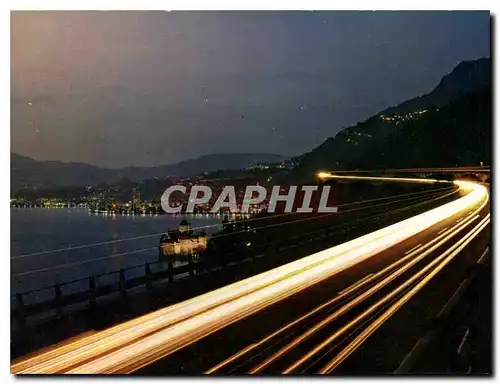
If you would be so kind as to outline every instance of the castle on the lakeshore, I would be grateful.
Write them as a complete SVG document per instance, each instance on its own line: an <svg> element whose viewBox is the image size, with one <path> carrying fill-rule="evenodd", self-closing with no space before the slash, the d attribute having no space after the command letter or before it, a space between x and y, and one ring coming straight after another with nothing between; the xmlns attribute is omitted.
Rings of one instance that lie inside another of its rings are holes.
<svg viewBox="0 0 500 384"><path fill-rule="evenodd" d="M194 255L204 251L207 249L208 237L204 232L198 233L194 233L189 223L185 219L181 221L177 230L170 230L160 238L160 252L162 256L170 257Z"/></svg>

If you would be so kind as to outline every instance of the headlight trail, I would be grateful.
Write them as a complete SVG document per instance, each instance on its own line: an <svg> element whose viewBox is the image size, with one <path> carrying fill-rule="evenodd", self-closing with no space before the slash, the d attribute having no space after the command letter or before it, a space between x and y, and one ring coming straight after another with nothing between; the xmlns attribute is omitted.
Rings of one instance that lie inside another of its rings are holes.
<svg viewBox="0 0 500 384"><path fill-rule="evenodd" d="M333 359L318 372L324 374L331 372L343 361L360 345L378 328L398 310L404 304L409 300L417 293L432 279L457 255L490 223L490 214L488 214L481 222L462 239L451 248L431 263L434 264L441 260L441 263L429 273L407 293L395 303L369 326Z"/></svg>
<svg viewBox="0 0 500 384"><path fill-rule="evenodd" d="M311 327L304 333L296 338L264 361L248 372L254 374L258 373L275 361L318 331L335 320L339 318L353 308L382 289L422 260L428 256L435 250L447 242L478 217L471 217L467 221L448 231L425 246L425 253L422 248L412 252L376 274L371 276L363 285L375 280L392 269L402 264L402 266L363 293L357 296L339 309L318 323ZM302 363L306 361L319 351L318 349L306 357L285 373L289 373L296 368ZM418 257L414 256L419 253ZM346 332L349 328L344 329Z"/></svg>
<svg viewBox="0 0 500 384"><path fill-rule="evenodd" d="M340 292L332 299L322 304L318 307L297 319L281 327L276 331L268 335L258 342L255 342L205 372L205 374L211 374L216 372L245 355L255 350L272 339L275 338L289 329L319 312L324 309L340 301L351 294L351 293L360 289L398 266L413 257L418 252L411 252L411 253L395 262L377 273L371 274L366 276L349 287ZM418 250L421 251L431 246L449 233L447 232L435 238ZM459 191L455 191L450 194L458 192ZM443 195L448 197L449 194ZM434 199L439 199L439 197Z"/></svg>
<svg viewBox="0 0 500 384"><path fill-rule="evenodd" d="M183 306L193 304L197 301L208 300L210 293L200 296L141 317L123 324L109 328L92 337L88 337L84 340L78 342L66 340L64 347L58 346L49 347L47 352L39 352L33 357L20 360L13 363L12 368L13 372L17 372L24 371L30 367L36 365L40 367L43 362L59 357L68 352L81 348L78 353L82 356L82 354L88 352L88 356L92 356L96 350L94 347L100 348L99 344L110 341L118 346L124 339L116 339L114 335L138 324L142 324L145 328L149 323L152 333L156 328L156 324L153 319L161 319L165 320L165 316ZM460 189L457 189L444 195L440 195L436 199L457 193ZM252 278L245 281L233 284L233 288L242 283L248 283ZM71 358L71 355L66 355L65 358ZM132 332L129 336L133 337L135 336ZM430 191L433 197L435 192ZM429 195L429 190L425 192ZM393 196L397 198L402 196ZM174 318L172 321L178 320ZM125 340L131 340L130 338Z"/></svg>
<svg viewBox="0 0 500 384"><path fill-rule="evenodd" d="M249 346L206 372L207 373L214 373L231 362L250 352L271 339L277 336L304 320L315 314L324 308L338 302L353 291L371 283L392 270L410 260L410 263L398 270L400 274L420 260L445 243L473 221L478 218L471 215L467 220L459 224L439 235L435 238L416 251L412 252L381 270L359 281L354 285L344 290L331 300L321 305L305 315L281 328L260 341ZM280 356L287 352L291 348L283 349L276 353L267 360L250 371L249 373L257 373L259 372ZM427 250L429 251L415 260L411 261L417 253L421 253ZM475 212L479 212L486 205L485 201ZM361 296L356 299L357 303L363 300L366 296ZM332 319L341 314L340 312L332 316ZM308 331L319 329L316 326ZM376 292L370 290L370 294ZM389 283L388 279L385 283Z"/></svg>
<svg viewBox="0 0 500 384"><path fill-rule="evenodd" d="M432 168L421 168L389 169L367 170L336 170L335 173L338 174L352 173L356 174L365 173L374 173L378 174L391 173L425 173L458 172L490 172L490 166L477 167L479 166L464 166L462 167L454 167ZM319 172L318 175L323 175L327 176L331 173L325 172Z"/></svg>
<svg viewBox="0 0 500 384"><path fill-rule="evenodd" d="M160 318L166 316L170 312L178 309L179 305L184 305L194 300L192 299L182 303L171 306L163 310L159 310L153 313L117 326L112 327L105 331L102 331L93 337L88 337L84 340L77 342L73 340L68 340L64 342L65 346L58 345L46 348L42 351L39 351L32 355L16 361L12 365L12 372L19 372L24 371L33 366L38 365L39 368L43 362L53 359L78 348L83 347L79 352L80 354L86 351L91 351L93 347L93 343L98 344L103 342L103 340L112 340L111 336L119 332L125 331L127 325L130 328L141 322L144 324L155 318ZM448 196L457 193L459 189L453 191L435 198L433 200ZM195 298L202 299L209 294ZM118 345L121 340L113 340ZM431 190L432 196L436 193ZM72 357L67 354L66 358ZM447 189L443 187L440 191ZM429 195L429 190L425 192ZM89 352L89 356L93 355ZM423 192L417 192L420 194Z"/></svg>
<svg viewBox="0 0 500 384"><path fill-rule="evenodd" d="M13 364L12 373L125 373L132 372L154 361L164 357L234 322L244 318L348 268L423 231L439 222L474 206L487 198L488 193L485 187L472 182L454 181L459 188L470 191L467 195L444 205L334 247L329 248L293 262L183 302L135 319L41 355ZM334 176L340 178L375 179L379 181L396 181L391 178L370 178L347 176ZM438 180L403 179L407 182L434 183Z"/></svg>
<svg viewBox="0 0 500 384"><path fill-rule="evenodd" d="M448 250L442 255L435 259L405 282L371 307L339 330L312 350L282 372L286 374L292 373L296 369L305 362L309 360L320 351L337 339L376 310L421 277L428 273L433 267L462 243L456 243L458 244ZM362 295L358 297L351 303L337 313L332 314L307 332L289 347L294 347L295 345L326 325L349 309L353 305L374 293L393 280L419 261L431 253L431 249L423 254L409 265L395 272L390 276L382 281ZM474 229L469 233L474 233L476 229Z"/></svg>
<svg viewBox="0 0 500 384"><path fill-rule="evenodd" d="M447 180L427 179L406 178L392 177L381 177L359 176L337 175L325 172L321 172L316 175L322 179L339 179L354 180L365 181L388 182L397 182L416 183L429 184L442 183L446 183L451 184L452 182Z"/></svg>

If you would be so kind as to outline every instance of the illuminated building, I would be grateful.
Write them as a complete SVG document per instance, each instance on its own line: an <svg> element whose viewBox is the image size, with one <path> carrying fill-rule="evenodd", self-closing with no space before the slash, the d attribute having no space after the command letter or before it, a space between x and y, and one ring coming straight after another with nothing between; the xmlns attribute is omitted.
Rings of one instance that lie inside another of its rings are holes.
<svg viewBox="0 0 500 384"><path fill-rule="evenodd" d="M206 250L207 248L208 238L204 232L196 234L191 230L190 225L186 220L182 220L178 230L170 230L160 238L160 252L162 256L169 257L195 255Z"/></svg>

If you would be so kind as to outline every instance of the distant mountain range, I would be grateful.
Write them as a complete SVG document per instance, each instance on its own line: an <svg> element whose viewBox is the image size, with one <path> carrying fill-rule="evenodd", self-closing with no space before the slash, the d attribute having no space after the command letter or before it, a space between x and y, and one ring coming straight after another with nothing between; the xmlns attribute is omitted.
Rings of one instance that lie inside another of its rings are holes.
<svg viewBox="0 0 500 384"><path fill-rule="evenodd" d="M406 101L396 106L385 109L365 121L344 129L310 152L299 156L299 165L288 177L288 181L309 179L319 170L383 169L388 168L423 167L436 167L443 166L491 164L492 128L491 61L488 57L473 61L465 61L458 64L449 75L444 76L436 88L429 93Z"/></svg>
<svg viewBox="0 0 500 384"><path fill-rule="evenodd" d="M216 154L203 156L174 164L154 167L130 167L119 169L109 169L81 163L65 163L57 161L39 161L11 152L11 192L23 188L48 188L70 186L92 185L104 183L115 183L124 179L137 180L195 175L220 170L229 170L245 168L258 163L273 163L282 161L287 158L281 155L260 153L228 154Z"/></svg>
<svg viewBox="0 0 500 384"><path fill-rule="evenodd" d="M297 157L300 165L286 177L288 182L300 181L311 178L318 170L378 169L385 168L468 165L491 164L492 127L491 82L491 61L488 57L477 60L461 62L429 93L406 101L396 106L385 109L364 121L344 129L310 152ZM272 163L284 160L285 156L270 154L231 154L209 155L175 164L155 167L131 167L120 169L109 169L78 163L65 163L54 161L39 162L29 158L11 153L11 190L22 188L46 188L120 182L124 179L137 180L178 176L189 176L213 171L241 169L257 163Z"/></svg>

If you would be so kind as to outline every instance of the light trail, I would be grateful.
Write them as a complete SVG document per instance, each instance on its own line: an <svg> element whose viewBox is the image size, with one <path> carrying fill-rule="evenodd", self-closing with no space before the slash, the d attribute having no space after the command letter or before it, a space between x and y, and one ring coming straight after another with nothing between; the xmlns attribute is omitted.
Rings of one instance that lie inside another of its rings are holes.
<svg viewBox="0 0 500 384"><path fill-rule="evenodd" d="M364 319L407 287L430 271L434 265L438 263L444 257L454 249L450 248L445 254L435 259L392 292L377 302L349 323L338 330L333 334L283 371L284 374L289 374L296 369L309 360L315 355ZM289 347L287 351L328 324L336 318L345 313L354 305L350 303L338 313L335 313L316 325L295 341ZM398 270L391 276L359 297L354 300L355 303L369 296L377 291L400 275L409 268L405 266L404 269ZM419 260L428 255L436 248L428 251L417 260ZM255 369L250 373L256 373Z"/></svg>
<svg viewBox="0 0 500 384"><path fill-rule="evenodd" d="M254 343L206 372L207 373L214 373L238 358L250 352L271 339L279 335L293 326L310 317L317 313L321 310L339 301L352 292L369 284L401 265L407 269L447 242L478 217L470 218L465 222L461 224L457 224L445 233L433 239L417 251L413 251L407 255L374 274L368 275L353 285L343 290L335 297L294 321L281 327L275 332L267 336L259 342ZM248 373L258 373L278 357L284 354L286 350L282 350L275 354L266 361L253 369ZM412 262L407 268L402 264L412 260L417 253L421 252L429 250L417 260ZM373 289L363 297L359 297L356 299L358 304L365 298L384 286L379 285L377 289ZM482 210L486 204L485 201L475 212ZM332 320L340 314L340 312L332 315ZM349 307L353 306L351 301ZM387 279L386 283L391 282ZM402 272L402 269L397 270Z"/></svg>
<svg viewBox="0 0 500 384"><path fill-rule="evenodd" d="M338 293L340 296L349 294L350 293L357 290L360 286L366 285L366 281L372 281L371 277L373 276L373 273L369 273L371 274L366 275L362 278L353 284L352 284Z"/></svg>
<svg viewBox="0 0 500 384"><path fill-rule="evenodd" d="M402 291L427 273L447 255L452 252L455 248L451 248L439 257L435 259L429 264L397 288L373 305L347 324L338 330L325 340L283 371L284 374L289 374L311 358L316 354L341 336L351 328L371 314L390 300L395 297ZM477 227L471 230L469 234L474 234ZM482 226L482 222L477 225Z"/></svg>
<svg viewBox="0 0 500 384"><path fill-rule="evenodd" d="M490 167L488 166L481 167L473 166L465 166L461 167L454 167L432 168L408 168L390 169L368 170L336 170L335 174L356 173L375 173L379 174L390 173L425 173L456 172L490 172ZM325 172L319 172L322 173L327 173Z"/></svg>
<svg viewBox="0 0 500 384"><path fill-rule="evenodd" d="M277 223L255 228L258 231L269 228L278 227L289 224L295 224L309 221L320 220L332 215L343 214L368 209L372 209L376 207L421 198L424 196L431 197L438 195L440 191L447 190L449 188L440 188L440 189L421 191L408 193L368 200L359 201L337 205L337 207L344 207L354 205L358 205L383 200L393 199L405 196L414 196L414 197L395 200L375 205L347 210L329 214L320 215L298 220L292 220L285 222ZM12 277L18 277L51 271L57 269L62 269L109 259L140 253L157 250L159 246L154 246L115 254L70 263L66 263L40 269L26 271L12 275ZM158 234L149 235L115 240L101 243L97 243L72 247L58 249L51 251L46 251L11 257L11 260L48 253L54 253L89 247L94 247L99 245L110 244L114 242L118 242L141 239L147 237L158 236ZM232 236L242 233L247 233L247 229L224 234L211 236L210 239ZM268 217L248 219L252 221L297 214L292 212ZM193 230L214 226L218 226L221 224L216 224L193 228ZM422 195L416 197L414 195Z"/></svg>
<svg viewBox="0 0 500 384"><path fill-rule="evenodd" d="M12 256L11 256L10 260L16 260L24 258L49 254L65 252L108 245L124 242L144 239L161 236L164 232L150 234L111 240L87 244L84 244L49 250L39 251ZM393 199L398 197L414 195L430 193L446 189L446 187L431 191L420 191L372 199L368 200L364 200L341 204L337 207L341 207L377 201L382 200ZM252 222L273 219L285 216L296 215L296 212L291 212L287 213L282 213L269 216L259 217L255 217L247 219L246 222ZM196 231L204 229L219 227L220 223L194 227L191 230ZM242 233L245 231L239 231L238 233ZM216 235L211 238L217 237Z"/></svg>
<svg viewBox="0 0 500 384"><path fill-rule="evenodd" d="M11 368L14 373L124 373L131 372L168 355L226 326L331 276L384 250L426 229L447 218L466 210L487 198L488 193L485 187L471 182L455 181L456 186L472 192L459 199L439 207L347 242L285 265L175 305L138 318L79 341L73 345L69 344L63 352L53 351L50 357L39 357L38 361L21 362ZM404 179L419 183L424 181L418 179Z"/></svg>
<svg viewBox="0 0 500 384"><path fill-rule="evenodd" d="M328 217L370 209L406 201L414 200L422 198L424 196L419 196L407 197L407 196L425 193L425 196L429 198L437 196L440 196L440 191L446 190L449 188L442 188L434 190L414 192L410 193L391 196L390 198L393 199L405 196L408 198L403 198L365 207L355 208L347 210L340 210L334 213L323 214L296 220L291 220L286 222L270 224L262 227L254 228L258 231L264 229L283 226L284 225L300 223L311 221L320 220ZM388 196L383 198L374 199L336 205L338 208L352 205L356 205L381 200L387 200ZM210 238L218 238L230 236L239 233L246 233L246 230L213 236ZM451 194L460 191L458 189L449 193Z"/></svg>
<svg viewBox="0 0 500 384"><path fill-rule="evenodd" d="M325 374L329 373L333 370L343 361L360 345L377 329L395 313L400 308L415 295L431 280L469 244L490 222L490 214L488 214L481 222L462 239L433 262L441 261L441 263L429 273L408 292L388 309L346 347L333 359L317 373Z"/></svg>
<svg viewBox="0 0 500 384"><path fill-rule="evenodd" d="M438 232L438 235L447 230L449 228L444 228ZM469 217L471 214L473 213L469 214Z"/></svg>
<svg viewBox="0 0 500 384"><path fill-rule="evenodd" d="M379 291L429 255L456 235L472 222L478 218L476 217L469 219L467 223L459 225L426 245L427 249L423 253L421 249L415 250L404 258L383 270L393 269L397 265L410 260L408 263L404 264L398 269L375 285L368 290L359 295L332 314L310 328L304 333L282 348L250 371L249 373L253 374L258 373L282 356L333 321L337 319L374 294ZM319 346L302 358L283 373L289 373L308 360L321 349ZM336 334L336 337L340 336L343 332L347 331L351 327L344 327L341 333ZM373 276L373 280L377 277L383 275L380 273ZM421 252L417 258L413 256L419 252ZM478 211L485 207L481 206Z"/></svg>
<svg viewBox="0 0 500 384"><path fill-rule="evenodd" d="M138 319L132 320L124 324L112 327L104 331L102 331L97 335L92 338L88 338L80 343L69 345L65 348L59 348L55 349L52 346L50 353L47 353L34 359L25 359L13 365L13 371L20 372L30 367L48 360L57 358L67 352L85 346L87 349L90 348L92 343L100 343L105 338L110 337L119 332L125 331L129 327L134 327L137 323L144 322L151 320L155 317L163 317L167 316L169 312L177 309L177 307L196 299L197 298L192 299L155 312L149 315L145 315ZM445 197L457 193L459 189L440 196ZM199 298L202 299L209 294L205 294ZM435 201L441 197L436 197ZM400 197L402 195L396 195Z"/></svg>
<svg viewBox="0 0 500 384"><path fill-rule="evenodd" d="M429 179L402 178L394 177L379 177L361 176L357 176L337 175L329 173L324 172L320 172L317 176L321 179L341 179L354 180L365 181L388 182L396 182L417 183L428 184L443 183L452 184L453 182L445 180Z"/></svg>
<svg viewBox="0 0 500 384"><path fill-rule="evenodd" d="M411 253L411 252L416 250L417 249L422 246L422 244L418 244L418 245L405 252L405 254Z"/></svg>
<svg viewBox="0 0 500 384"><path fill-rule="evenodd" d="M341 291L332 299L324 303L297 319L281 327L276 331L268 335L258 342L253 343L236 354L231 356L217 365L206 371L205 374L211 374L216 372L241 357L247 354L261 346L277 336L303 321L316 314L320 311L340 301L353 292L358 290L369 284L390 271L413 257L418 252L412 252L412 253L398 260L377 273L368 275L357 282ZM424 245L423 250L431 246L436 242L442 239L447 234L443 234L443 236L439 236ZM480 209L484 208L483 204Z"/></svg>

